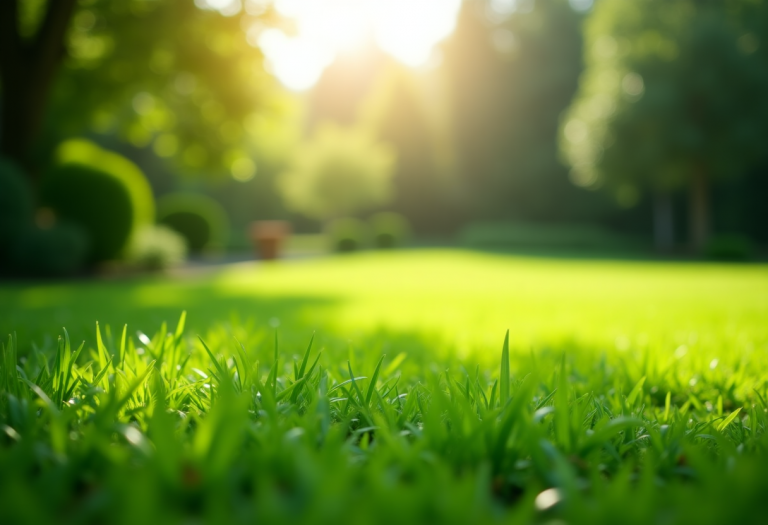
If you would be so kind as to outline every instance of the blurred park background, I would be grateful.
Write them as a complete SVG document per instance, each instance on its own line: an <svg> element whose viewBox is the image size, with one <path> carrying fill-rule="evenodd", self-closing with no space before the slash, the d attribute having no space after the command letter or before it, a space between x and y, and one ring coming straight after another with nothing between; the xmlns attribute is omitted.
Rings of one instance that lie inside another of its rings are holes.
<svg viewBox="0 0 768 525"><path fill-rule="evenodd" d="M5 0L0 5L0 149L0 274L5 278L135 273L177 267L189 259L197 263L308 255L403 246L452 247L540 254L751 260L765 258L768 229L768 2L751 0Z"/></svg>

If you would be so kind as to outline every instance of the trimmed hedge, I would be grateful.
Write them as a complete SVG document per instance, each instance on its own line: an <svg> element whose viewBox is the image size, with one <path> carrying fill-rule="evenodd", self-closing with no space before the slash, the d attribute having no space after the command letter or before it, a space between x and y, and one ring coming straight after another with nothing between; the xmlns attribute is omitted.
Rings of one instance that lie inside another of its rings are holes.
<svg viewBox="0 0 768 525"><path fill-rule="evenodd" d="M62 144L57 153L57 162L49 171L41 183L40 192L42 204L53 209L57 217L80 226L88 234L90 241L89 260L101 261L119 258L123 256L132 236L141 226L154 223L154 201L149 184L140 169L127 159L115 153L104 150L92 143L82 140L71 140Z"/></svg>
<svg viewBox="0 0 768 525"><path fill-rule="evenodd" d="M220 250L225 247L229 229L229 222L225 209L217 202L206 195L186 193L174 193L162 197L158 203L158 222L177 232L185 238L190 253L197 253Z"/></svg>
<svg viewBox="0 0 768 525"><path fill-rule="evenodd" d="M391 212L382 212L372 216L369 221L373 242L376 248L385 249L390 249L403 246L407 241L410 235L410 226L407 219L402 215Z"/></svg>
<svg viewBox="0 0 768 525"><path fill-rule="evenodd" d="M367 243L369 235L368 229L365 223L355 218L341 218L328 223L325 229L333 251L342 252L351 252L359 250L364 247Z"/></svg>

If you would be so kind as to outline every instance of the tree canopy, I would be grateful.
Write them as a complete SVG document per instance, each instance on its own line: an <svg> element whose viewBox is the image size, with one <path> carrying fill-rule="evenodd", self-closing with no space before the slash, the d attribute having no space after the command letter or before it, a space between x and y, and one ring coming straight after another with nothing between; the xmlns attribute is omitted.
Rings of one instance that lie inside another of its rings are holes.
<svg viewBox="0 0 768 525"><path fill-rule="evenodd" d="M283 195L289 208L315 218L326 220L345 216L386 204L392 197L392 179L396 158L391 147L376 140L364 130L327 124L318 128L311 139L299 151L290 169L282 175L278 182Z"/></svg>
<svg viewBox="0 0 768 525"><path fill-rule="evenodd" d="M254 139L268 137L289 104L276 93L275 82L262 66L262 54L255 45L259 30L270 16L262 2L245 1L239 10L225 13L206 8L207 3L184 0L63 0L46 2L37 0L9 0L3 3L2 89L3 93L3 153L23 162L65 137L91 130L116 133L136 146L151 146L160 157L172 157L191 169L221 171L222 165L235 176L245 177L256 168L247 162ZM60 31L54 32L52 19ZM50 47L50 57L42 51Z"/></svg>
<svg viewBox="0 0 768 525"><path fill-rule="evenodd" d="M635 0L603 0L597 3L585 27L585 68L576 98L562 122L560 147L571 168L571 180L582 187L608 187L626 206L634 203L643 189L662 193L688 187L691 197L689 209L692 244L701 247L709 236L709 186L713 181L742 175L765 155L768 135L768 54L759 37L768 34L768 22L764 3L756 0Z"/></svg>
<svg viewBox="0 0 768 525"><path fill-rule="evenodd" d="M581 14L574 11L566 0L540 0L536 2L519 2L516 10L505 13L496 4L515 7L515 3L476 1L465 2L456 31L445 46L446 74L449 83L458 167L469 215L488 219L538 220L545 217L553 221L581 213L576 208L585 202L594 207L591 196L578 191L567 182L566 171L557 159L557 138L559 117L569 104L576 89L581 65Z"/></svg>

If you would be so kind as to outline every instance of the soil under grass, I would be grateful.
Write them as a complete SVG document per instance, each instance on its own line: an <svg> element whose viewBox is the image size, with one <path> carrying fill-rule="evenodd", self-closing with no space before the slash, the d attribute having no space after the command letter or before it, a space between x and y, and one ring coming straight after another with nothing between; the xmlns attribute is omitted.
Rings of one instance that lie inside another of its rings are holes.
<svg viewBox="0 0 768 525"><path fill-rule="evenodd" d="M768 266L540 259L444 250L368 254L258 266L239 265L195 279L142 279L123 281L13 284L0 286L0 329L17 334L3 343L0 378L0 520L4 523L544 523L761 523L768 506L768 436ZM188 311L186 322L175 325L181 311ZM509 344L501 345L509 327Z"/></svg>

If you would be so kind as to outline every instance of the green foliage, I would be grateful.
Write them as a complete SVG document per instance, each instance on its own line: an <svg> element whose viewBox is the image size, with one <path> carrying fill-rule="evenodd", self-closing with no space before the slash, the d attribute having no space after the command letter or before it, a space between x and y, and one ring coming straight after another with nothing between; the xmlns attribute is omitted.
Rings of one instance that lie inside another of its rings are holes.
<svg viewBox="0 0 768 525"><path fill-rule="evenodd" d="M162 197L158 202L158 222L167 226L183 236L191 253L198 253L220 249L225 246L228 234L228 219L225 211L219 203L209 197L200 194L174 193Z"/></svg>
<svg viewBox="0 0 768 525"><path fill-rule="evenodd" d="M33 203L32 192L27 179L19 167L4 158L0 158L0 262L6 257L9 251L26 229L31 226L33 215Z"/></svg>
<svg viewBox="0 0 768 525"><path fill-rule="evenodd" d="M187 253L187 243L184 237L175 231L167 227L158 225L149 225L140 229L133 235L127 254L127 260L135 266L143 270L154 271L164 270L180 264L185 261Z"/></svg>
<svg viewBox="0 0 768 525"><path fill-rule="evenodd" d="M121 257L134 232L142 226L154 222L154 202L151 189L142 172L132 163L120 155L104 150L89 142L82 140L72 140L64 143L59 147L56 164L49 170L41 184L40 193L42 203L53 209L57 217L77 224L86 231L90 239L90 259L95 262Z"/></svg>
<svg viewBox="0 0 768 525"><path fill-rule="evenodd" d="M341 218L332 221L327 224L325 228L325 233L328 238L333 251L342 252L351 252L359 250L366 246L369 240L369 230L367 225L361 220L354 218Z"/></svg>
<svg viewBox="0 0 768 525"><path fill-rule="evenodd" d="M764 3L741 0L722 2L687 0L603 0L597 3L585 27L586 68L576 98L562 122L560 145L565 158L572 168L571 177L576 184L586 187L608 186L623 200L637 201L637 190L644 188L667 191L686 186L696 172L703 172L708 179L737 177L764 157L768 132L764 124L768 116L768 73L766 48L761 43L768 34L768 13Z"/></svg>
<svg viewBox="0 0 768 525"><path fill-rule="evenodd" d="M715 235L709 242L706 248L705 253L709 258L723 260L745 260L749 259L754 255L755 251L754 243L747 237L743 235L733 234L728 235Z"/></svg>
<svg viewBox="0 0 768 525"><path fill-rule="evenodd" d="M81 134L86 129L114 133L137 147L150 147L159 156L167 158L186 171L218 175L242 175L242 164L255 153L269 161L283 157L295 140L297 109L292 97L278 89L276 80L262 68L262 52L249 42L249 28L274 22L272 14L237 4L237 12L225 16L205 3L180 0L149 2L142 0L90 0L80 3L73 17L66 44L68 54L51 97L51 120L56 122L53 139Z"/></svg>
<svg viewBox="0 0 768 525"><path fill-rule="evenodd" d="M97 261L113 259L119 257L133 232L133 209L129 194L122 183L105 172L97 168L75 164L64 164L53 169L48 175L41 192L41 197L44 204L54 209L56 215L66 220L74 221L86 230L92 241L91 258Z"/></svg>
<svg viewBox="0 0 768 525"><path fill-rule="evenodd" d="M418 231L433 233L448 230L456 221L457 185L455 148L462 146L454 141L453 128L448 121L452 112L446 90L438 95L429 83L421 76L391 62L375 75L367 74L375 80L360 107L360 121L396 151L397 163L392 176L392 197L387 208L405 215ZM326 88L340 90L347 83L349 65L346 69L336 68L337 84ZM451 81L440 79L447 84Z"/></svg>
<svg viewBox="0 0 768 525"><path fill-rule="evenodd" d="M378 248L388 249L398 247L405 245L410 234L410 227L407 219L402 215L390 212L384 212L373 215L369 220L371 235L374 245Z"/></svg>
<svg viewBox="0 0 768 525"><path fill-rule="evenodd" d="M450 154L455 160L461 185L457 196L463 210L470 210L471 216L479 220L506 218L524 221L568 219L605 213L606 203L572 186L567 179L567 172L558 160L557 139L559 120L573 98L582 68L582 34L583 16L572 9L569 0L510 2L490 2L486 0L465 0L455 33L444 43L445 73L448 77L449 111L454 144ZM439 94L425 90L431 106L439 101ZM420 174L414 172L408 185L416 185ZM407 112L400 125L405 129L410 123Z"/></svg>
<svg viewBox="0 0 768 525"><path fill-rule="evenodd" d="M598 249L624 249L641 248L642 244L625 235L618 235L597 225L583 224L530 224L514 222L477 222L468 224L460 232L458 237L461 244L468 247L483 249L506 249L527 248L591 250Z"/></svg>
<svg viewBox="0 0 768 525"><path fill-rule="evenodd" d="M15 274L49 277L57 277L70 275L81 269L86 260L89 241L87 233L77 225L65 222L43 229L34 225L33 220L34 203L31 189L27 179L19 167L11 162L0 158L0 267Z"/></svg>
<svg viewBox="0 0 768 525"><path fill-rule="evenodd" d="M291 168L280 176L279 187L289 208L312 217L326 220L355 213L373 207L387 203L391 196L391 178L395 164L395 158L389 147L376 141L365 132L354 128L344 128L329 124L318 129L312 139L300 149Z"/></svg>
<svg viewBox="0 0 768 525"><path fill-rule="evenodd" d="M11 258L13 271L25 276L44 277L59 277L70 276L83 268L88 259L90 238L86 232L78 225L65 222L61 222L45 229L30 225L26 228L22 236L12 248Z"/></svg>

